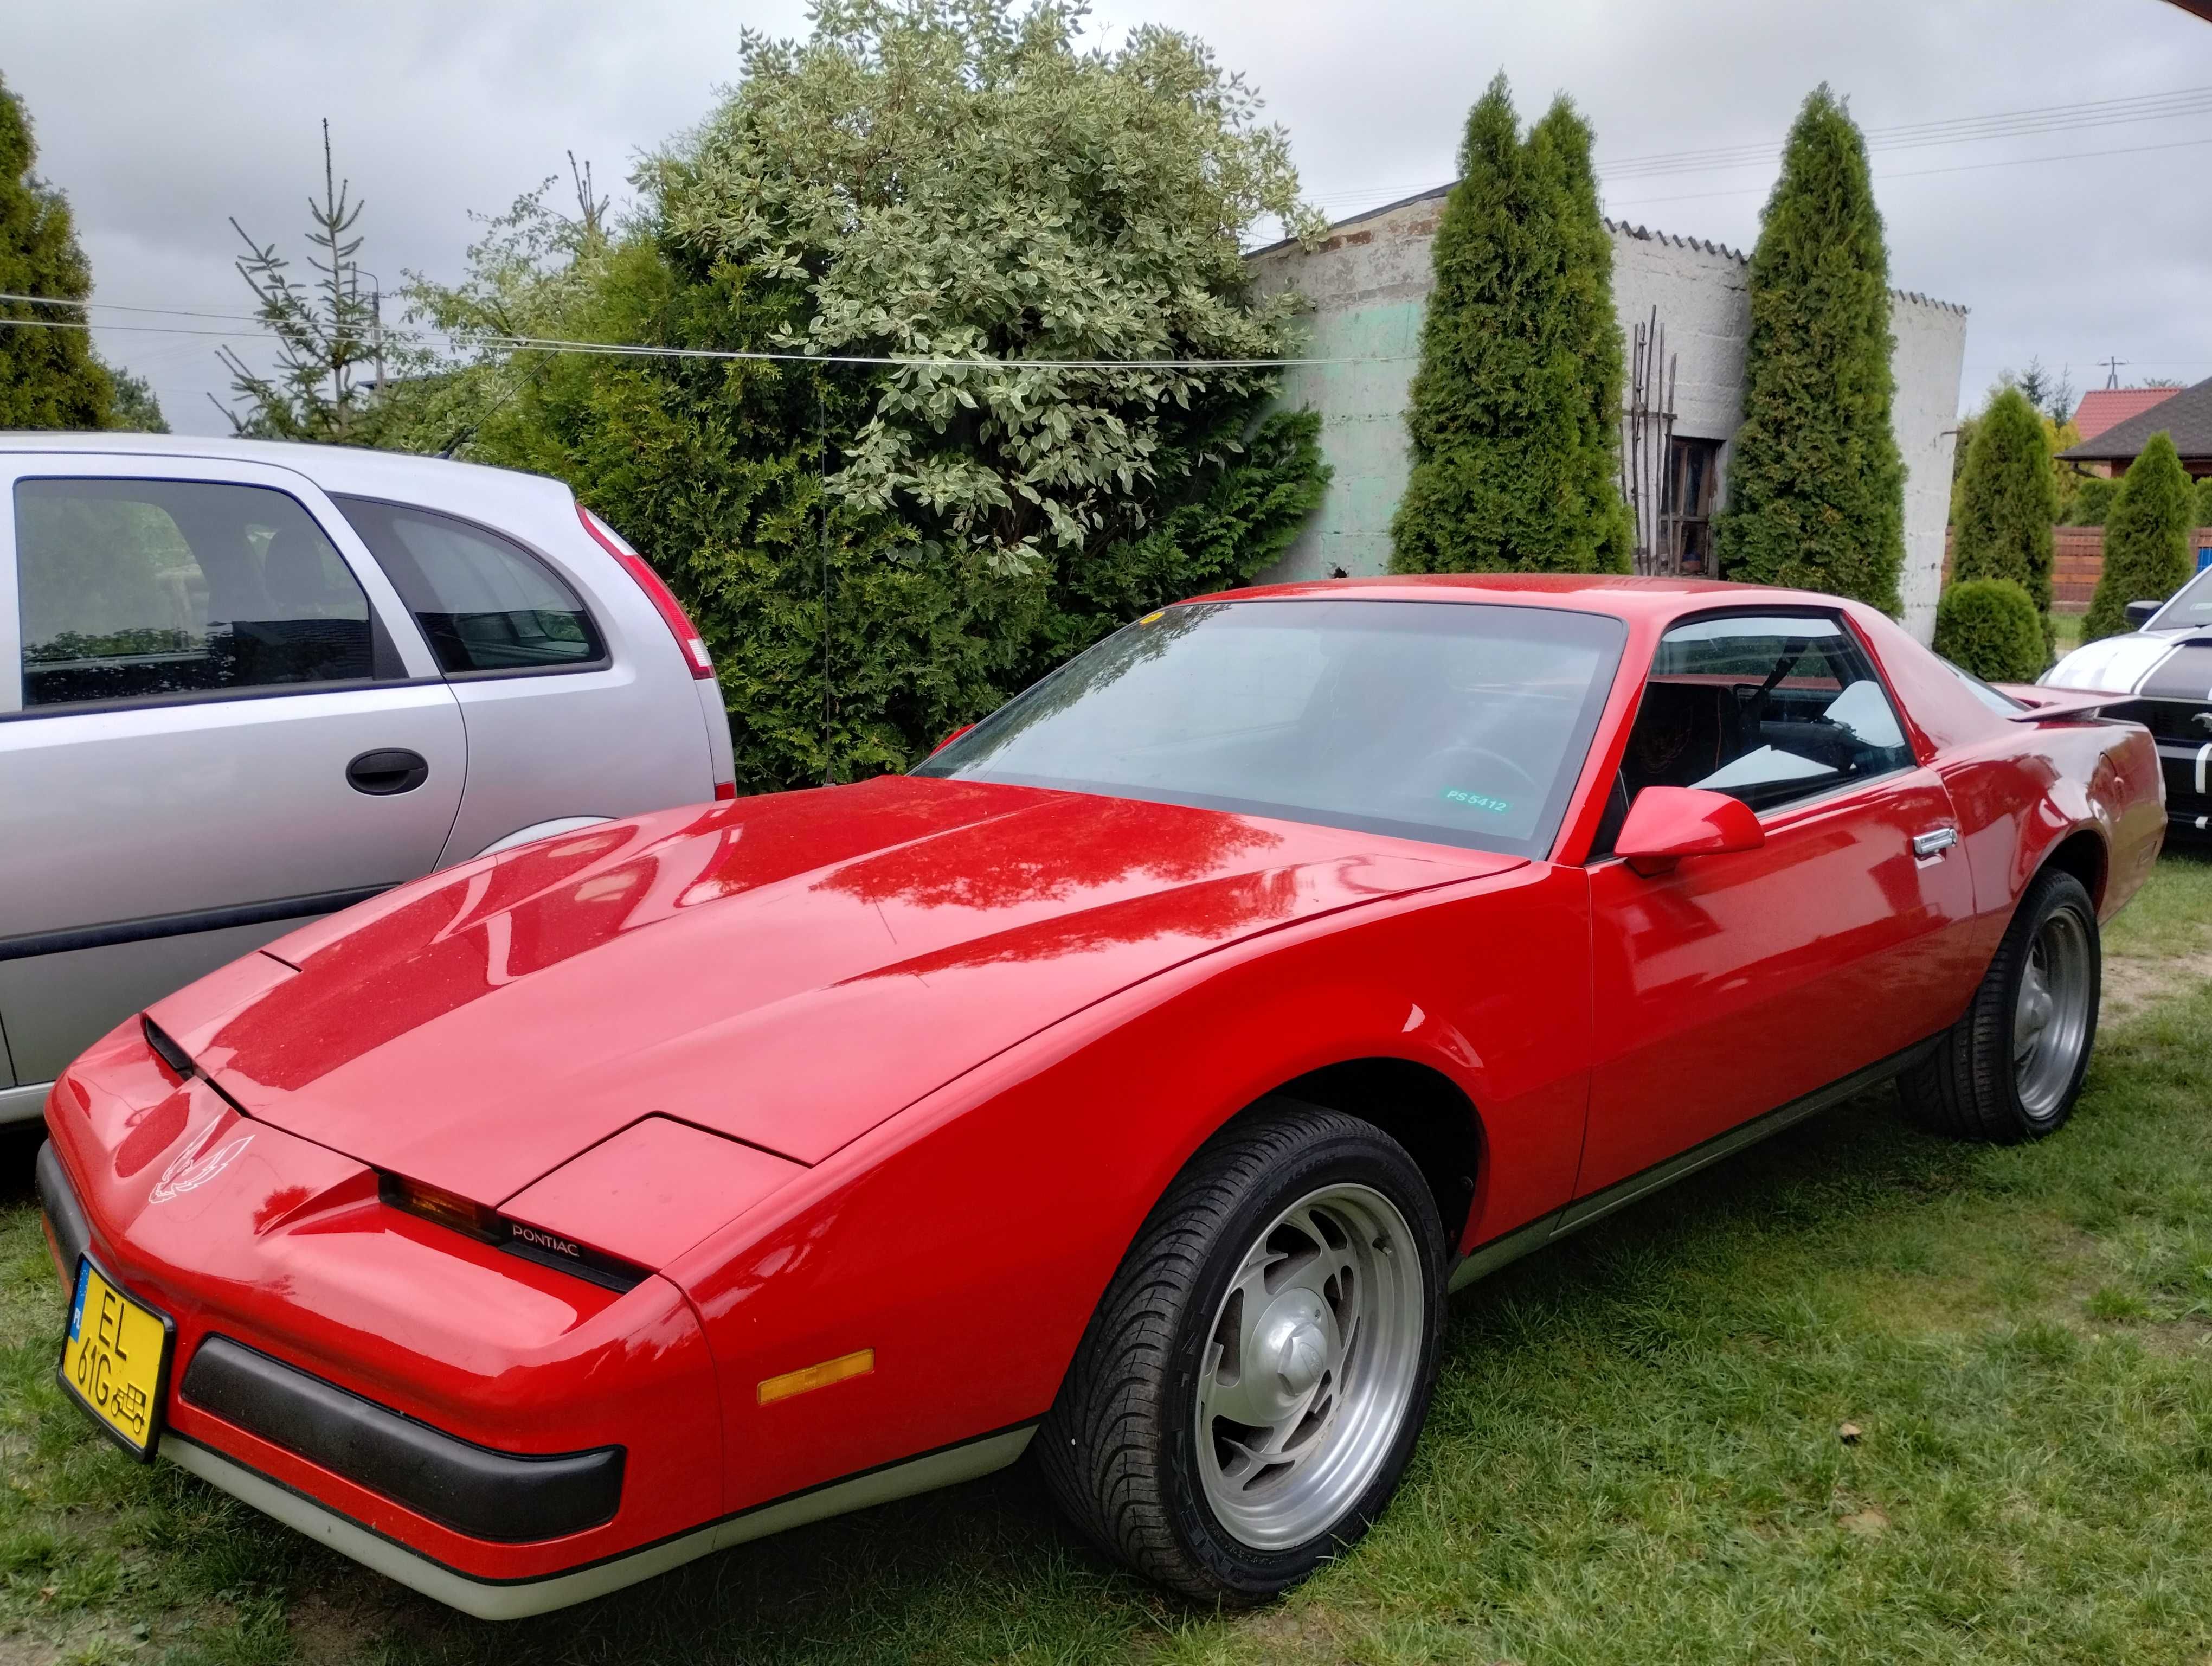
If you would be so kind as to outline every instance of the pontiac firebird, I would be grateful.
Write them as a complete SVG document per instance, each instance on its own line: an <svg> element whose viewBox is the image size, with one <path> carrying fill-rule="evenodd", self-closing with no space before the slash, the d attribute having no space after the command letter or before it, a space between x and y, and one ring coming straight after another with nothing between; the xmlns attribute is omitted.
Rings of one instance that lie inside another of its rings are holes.
<svg viewBox="0 0 2212 1666"><path fill-rule="evenodd" d="M1358 1537L1397 1487L1431 1395L1447 1292L1802 1116L1893 1078L1909 1111L1952 1135L2020 1140L2057 1129L2077 1097L2097 1024L2100 929L2156 859L2166 822L2152 740L2082 696L1977 684L1869 608L1815 594L1677 581L1466 577L1264 587L1164 608L1094 647L902 775L640 817L473 860L287 935L152 1006L83 1054L52 1090L38 1183L71 1307L61 1380L125 1448L168 1460L403 1583L478 1616L517 1616L577 1601L789 1525L990 1471L1029 1451L1073 1522L1108 1554L1203 1602L1262 1601Z"/></svg>

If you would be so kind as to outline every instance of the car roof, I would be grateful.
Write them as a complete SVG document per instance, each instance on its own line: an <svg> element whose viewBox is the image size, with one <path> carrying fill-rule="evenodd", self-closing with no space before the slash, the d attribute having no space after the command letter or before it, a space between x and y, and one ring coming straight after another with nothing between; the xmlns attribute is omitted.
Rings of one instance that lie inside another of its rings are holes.
<svg viewBox="0 0 2212 1666"><path fill-rule="evenodd" d="M1300 581L1224 592L1192 600L1333 599L1425 600L1565 608L1629 619L1665 619L1711 606L1759 605L1856 610L1859 605L1836 595L1684 576L1650 577L1609 574L1446 574L1392 575Z"/></svg>
<svg viewBox="0 0 2212 1666"><path fill-rule="evenodd" d="M0 429L0 453L62 453L76 454L162 457L246 462L289 468L319 481L334 473L349 479L386 474L396 481L411 477L444 477L459 471L514 480L520 472L479 464L356 447L243 438L118 432L82 432ZM542 479L546 477L520 474L521 478Z"/></svg>
<svg viewBox="0 0 2212 1666"><path fill-rule="evenodd" d="M332 494L394 498L458 514L488 514L495 520L520 510L532 519L551 513L573 520L568 486L550 477L447 459L354 447L264 440L135 433L0 430L0 457L34 454L161 459L252 464L286 469Z"/></svg>

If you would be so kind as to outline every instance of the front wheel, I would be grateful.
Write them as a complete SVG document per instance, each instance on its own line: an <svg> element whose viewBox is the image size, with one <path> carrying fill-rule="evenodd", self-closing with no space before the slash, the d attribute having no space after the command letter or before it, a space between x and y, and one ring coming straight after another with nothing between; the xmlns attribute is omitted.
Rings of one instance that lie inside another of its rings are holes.
<svg viewBox="0 0 2212 1666"><path fill-rule="evenodd" d="M1064 1510L1100 1547L1161 1584L1203 1602L1249 1603L1272 1597L1359 1536L1389 1501L1413 1448L1435 1380L1443 1310L1443 1237L1431 1191L1406 1151L1370 1123L1317 1107L1273 1100L1231 1125L1200 1151L1153 1211L1097 1309L1036 1445L1042 1473Z"/></svg>
<svg viewBox="0 0 2212 1666"><path fill-rule="evenodd" d="M1968 1010L1929 1055L1899 1078L1902 1097L1914 1118L1936 1132L2006 1143L2042 1137L2064 1124L2079 1095L2094 1043L2100 997L2101 952L2098 921L2089 895L2076 878L2048 868L2030 885Z"/></svg>

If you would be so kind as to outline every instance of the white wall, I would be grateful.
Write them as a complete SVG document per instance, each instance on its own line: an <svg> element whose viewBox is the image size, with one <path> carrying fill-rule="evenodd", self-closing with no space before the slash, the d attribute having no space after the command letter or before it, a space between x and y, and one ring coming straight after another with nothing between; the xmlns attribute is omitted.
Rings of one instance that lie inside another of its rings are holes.
<svg viewBox="0 0 2212 1666"><path fill-rule="evenodd" d="M1443 195L1437 192L1337 226L1313 252L1284 243L1252 256L1256 287L1265 295L1295 287L1310 307L1304 356L1353 362L1292 368L1285 375L1282 402L1321 412L1322 447L1334 473L1325 502L1267 580L1380 574L1389 562L1389 524L1411 467L1403 421L1431 274L1431 245ZM1676 368L1677 434L1721 440L1723 488L1741 413L1749 310L1746 257L1723 246L1614 224L1613 293L1625 344L1656 307ZM1904 623L1924 641L1930 633L1940 579L1958 395L1967 319L1964 308L1899 293L1892 305L1897 396L1892 419L1906 467Z"/></svg>

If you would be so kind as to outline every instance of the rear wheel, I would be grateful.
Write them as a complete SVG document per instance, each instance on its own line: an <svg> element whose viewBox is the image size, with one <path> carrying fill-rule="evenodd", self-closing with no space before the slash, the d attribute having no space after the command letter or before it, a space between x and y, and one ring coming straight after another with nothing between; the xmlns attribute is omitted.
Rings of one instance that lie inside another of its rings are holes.
<svg viewBox="0 0 2212 1666"><path fill-rule="evenodd" d="M1390 1499L1414 1444L1435 1379L1443 1304L1443 1237L1430 1190L1406 1151L1373 1126L1334 1111L1274 1100L1224 1130L1196 1155L1149 1218L1094 1316L1036 1447L1047 1482L1073 1520L1104 1549L1161 1584L1201 1601L1248 1603L1272 1597L1362 1534Z"/></svg>
<svg viewBox="0 0 2212 1666"><path fill-rule="evenodd" d="M2101 954L2098 921L2088 893L2073 875L2048 868L2032 882L1966 1013L1948 1031L1934 1052L1899 1078L1902 1097L1916 1120L1940 1133L2008 1143L2046 1135L2064 1124L2078 1097L2094 1044L2100 994Z"/></svg>

